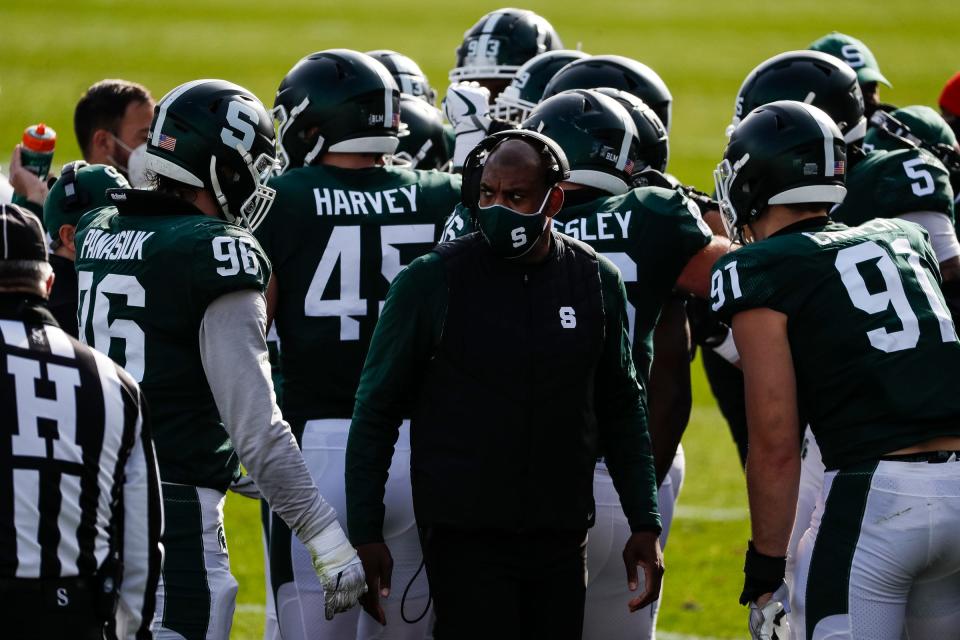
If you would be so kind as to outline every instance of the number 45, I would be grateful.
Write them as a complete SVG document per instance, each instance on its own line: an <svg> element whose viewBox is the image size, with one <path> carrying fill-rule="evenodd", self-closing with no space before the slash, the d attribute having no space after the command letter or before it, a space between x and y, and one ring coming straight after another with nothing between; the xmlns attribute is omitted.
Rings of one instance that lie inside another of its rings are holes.
<svg viewBox="0 0 960 640"><path fill-rule="evenodd" d="M309 317L338 317L340 321L340 340L345 341L360 340L360 322L357 318L367 316L367 300L360 297L361 273L361 226L339 226L334 228L309 286L304 303L304 314ZM433 242L435 226L431 224L395 225L381 227L381 275L390 283L402 269L398 245L409 244L428 244ZM339 290L341 296L337 299L323 299L323 294L338 262L340 266Z"/></svg>

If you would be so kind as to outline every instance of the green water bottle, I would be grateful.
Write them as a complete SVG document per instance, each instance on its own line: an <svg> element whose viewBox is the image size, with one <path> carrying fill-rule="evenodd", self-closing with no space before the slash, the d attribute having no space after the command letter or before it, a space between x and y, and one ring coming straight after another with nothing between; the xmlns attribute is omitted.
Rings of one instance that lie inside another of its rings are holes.
<svg viewBox="0 0 960 640"><path fill-rule="evenodd" d="M41 180L46 180L50 169L56 141L56 131L42 122L25 128L21 145L21 163L24 168L37 176ZM15 204L23 204L26 200L26 196L22 194L15 194L14 199Z"/></svg>

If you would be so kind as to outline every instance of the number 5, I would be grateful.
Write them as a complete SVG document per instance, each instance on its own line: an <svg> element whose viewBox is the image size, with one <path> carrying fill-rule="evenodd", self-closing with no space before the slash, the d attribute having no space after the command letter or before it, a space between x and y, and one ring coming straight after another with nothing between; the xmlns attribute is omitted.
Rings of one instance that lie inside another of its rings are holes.
<svg viewBox="0 0 960 640"><path fill-rule="evenodd" d="M931 173L926 169L919 169L916 167L925 165L923 158L914 158L903 162L903 167L907 176L917 182L911 182L911 188L914 194L919 197L932 194L935 190L935 185Z"/></svg>

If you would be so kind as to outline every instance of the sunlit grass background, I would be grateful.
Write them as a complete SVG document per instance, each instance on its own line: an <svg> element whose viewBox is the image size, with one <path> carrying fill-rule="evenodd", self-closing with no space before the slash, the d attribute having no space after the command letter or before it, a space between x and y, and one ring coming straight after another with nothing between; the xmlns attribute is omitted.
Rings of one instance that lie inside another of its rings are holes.
<svg viewBox="0 0 960 640"><path fill-rule="evenodd" d="M144 83L158 98L179 83L201 77L223 77L251 89L270 107L275 90L286 71L303 55L324 48L395 49L416 59L442 94L462 32L499 3L410 0L406 2L330 1L169 0L160 2L1 0L0 11L0 159L3 165L26 125L44 120L60 133L54 165L80 158L71 125L76 100L93 81L116 76ZM674 95L671 171L683 180L706 189L724 142L723 131L731 116L735 95L744 76L760 61L781 51L806 47L812 40L834 29L853 34L869 44L895 88L883 90L882 99L898 104L935 104L941 86L960 66L960 4L954 0L875 0L784 2L749 0L734 2L648 0L643 2L540 0L524 4L551 20L567 46L596 54L615 53L637 58L660 72ZM732 442L696 363L694 410L684 443L687 453L687 476L666 557L668 572L660 623L663 638L683 638L681 634L725 638L745 636L745 611L735 603L742 580L742 554L748 533L743 479ZM231 496L227 508L227 531L234 572L241 584L233 637L244 640L262 637L263 579L258 507L254 502Z"/></svg>

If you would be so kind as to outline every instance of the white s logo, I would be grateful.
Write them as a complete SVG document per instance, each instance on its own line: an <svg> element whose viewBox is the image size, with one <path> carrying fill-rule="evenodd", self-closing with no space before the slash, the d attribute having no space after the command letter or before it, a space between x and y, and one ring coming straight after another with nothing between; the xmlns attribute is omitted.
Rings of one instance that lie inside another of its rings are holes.
<svg viewBox="0 0 960 640"><path fill-rule="evenodd" d="M255 137L254 125L259 124L259 116L255 110L240 101L234 100L229 103L227 115L227 122L230 128L224 127L221 131L221 141L231 148L236 148L238 143L249 152L252 147ZM242 134L242 139L237 137L237 133ZM241 114L247 117L241 118Z"/></svg>
<svg viewBox="0 0 960 640"><path fill-rule="evenodd" d="M576 324L575 308L568 306L564 306L559 309L559 313L561 321L561 326L564 328L575 328L577 323Z"/></svg>
<svg viewBox="0 0 960 640"><path fill-rule="evenodd" d="M57 589L56 593L58 606L63 607L67 606L69 603L69 598L68 593L66 588L61 587Z"/></svg>
<svg viewBox="0 0 960 640"><path fill-rule="evenodd" d="M517 248L522 246L527 243L527 238L525 230L522 226L517 228L514 228L511 232L511 237L513 241L512 248Z"/></svg>

